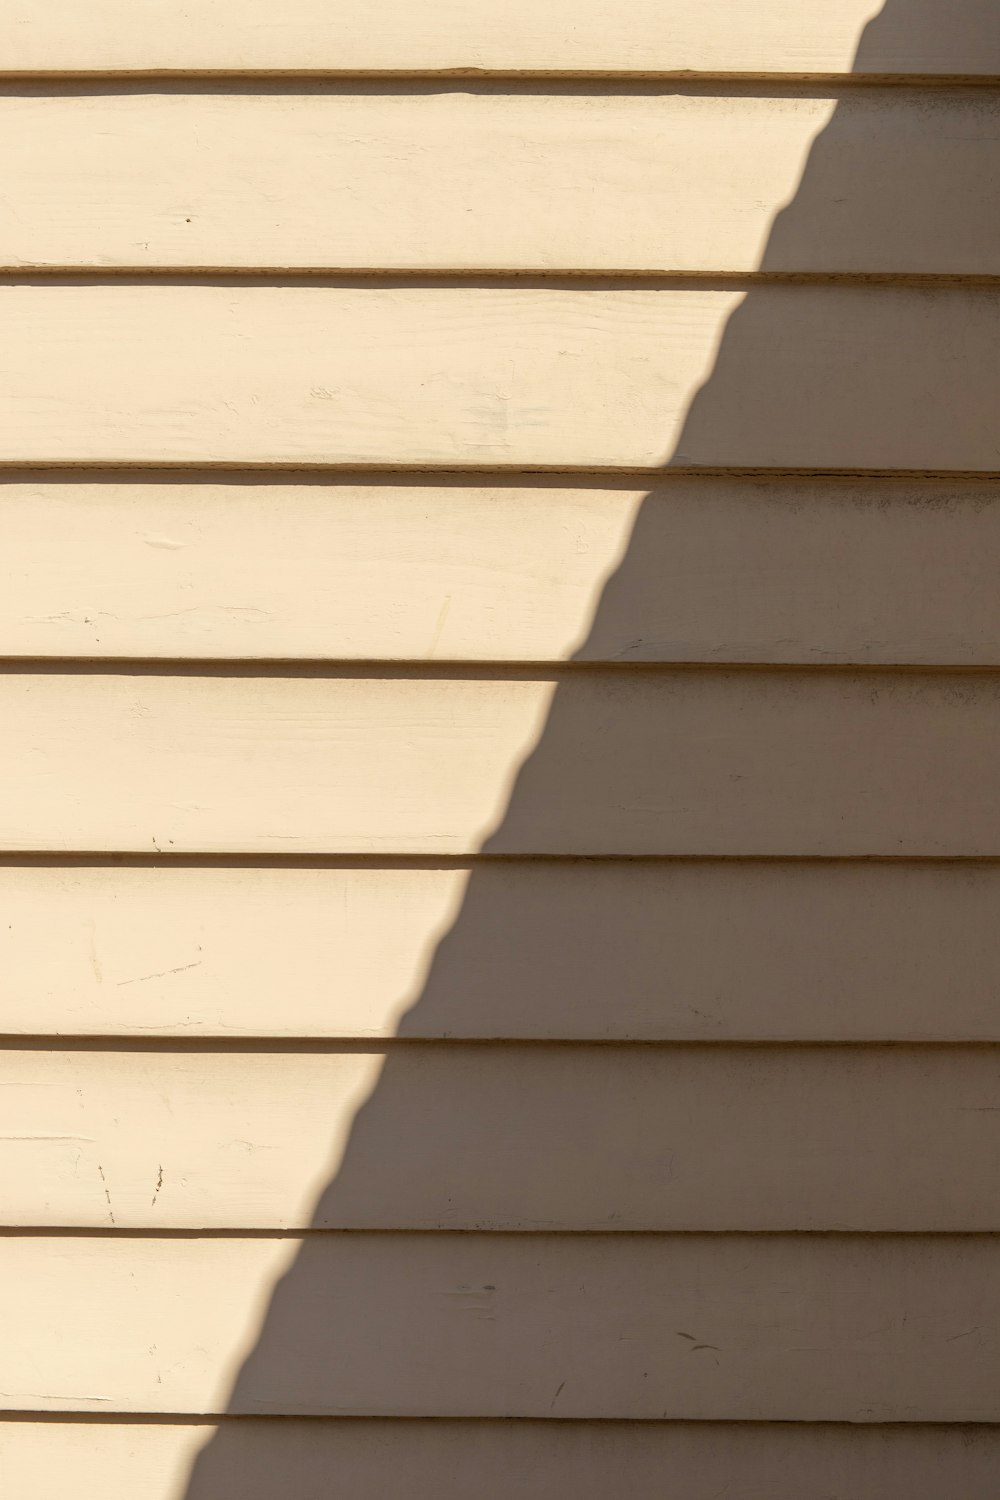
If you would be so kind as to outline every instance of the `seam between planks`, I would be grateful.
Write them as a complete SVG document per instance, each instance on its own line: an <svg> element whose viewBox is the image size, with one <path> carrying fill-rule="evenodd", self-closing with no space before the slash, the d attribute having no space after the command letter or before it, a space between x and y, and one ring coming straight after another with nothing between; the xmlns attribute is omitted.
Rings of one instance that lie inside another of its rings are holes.
<svg viewBox="0 0 1000 1500"><path fill-rule="evenodd" d="M687 86L725 86L735 84L847 88L994 89L1000 86L1000 74L869 72L659 69L655 68L495 68L471 66L408 68L285 68L121 67L102 68L0 68L0 84L36 83L53 84L73 83L194 82L252 81L261 83L297 81L338 86L347 83L427 83L469 81L477 84L562 83L680 84Z"/></svg>
<svg viewBox="0 0 1000 1500"><path fill-rule="evenodd" d="M582 283L588 291L613 293L639 289L665 292L754 290L764 285L829 289L846 286L884 290L918 291L995 290L1000 286L1000 274L960 273L858 272L697 271L660 269L556 268L465 267L423 268L300 266L101 266L23 263L0 267L0 287L30 286L39 283L87 290L108 284L133 286L198 285L228 289L249 283L281 289L290 281L322 282L322 290L349 290L359 287L387 290L506 290L579 291Z"/></svg>
<svg viewBox="0 0 1000 1500"><path fill-rule="evenodd" d="M466 681L499 683L564 681L573 677L627 674L661 679L675 675L718 675L804 677L929 677L952 676L991 678L1000 677L1000 663L938 663L766 662L729 661L684 662L608 659L546 661L386 659L358 660L268 657L197 658L125 656L0 657L0 676L197 678L314 680L319 681L418 681L431 683Z"/></svg>
<svg viewBox="0 0 1000 1500"><path fill-rule="evenodd" d="M372 1415L262 1412L258 1413L219 1412L209 1413L15 1409L0 1409L0 1424L46 1423L53 1425L158 1426L173 1427L297 1423L347 1427L355 1425L377 1426L390 1423L413 1427L429 1424L544 1428L556 1424L566 1428L590 1429L596 1426L612 1430L625 1428L772 1429L813 1429L849 1433L928 1431L945 1435L960 1431L979 1436L999 1431L1000 1422L907 1420L870 1422L822 1419L795 1421L786 1419L734 1418L541 1417L537 1416Z"/></svg>
<svg viewBox="0 0 1000 1500"><path fill-rule="evenodd" d="M148 1036L92 1033L0 1033L0 1052L54 1052L107 1054L336 1056L473 1049L480 1053L507 1050L560 1051L702 1052L716 1056L725 1051L783 1053L833 1051L897 1053L913 1051L924 1055L933 1051L979 1053L999 1051L1000 1038L934 1038L914 1039L889 1037L777 1039L732 1036L724 1038L536 1037L526 1036L466 1037L457 1032L427 1037L376 1034L333 1036L259 1036L233 1031L192 1035L163 1033Z"/></svg>
<svg viewBox="0 0 1000 1500"><path fill-rule="evenodd" d="M495 464L383 463L294 462L286 458L236 463L231 459L160 460L152 464L148 457L96 462L83 457L74 459L0 459L0 484L21 478L35 482L48 476L79 480L99 470L102 479L118 483L122 475L156 473L165 484L179 475L204 476L203 483L217 482L219 475L239 473L246 482L278 483L278 476L293 476L299 482L373 483L406 475L414 485L446 478L466 483L514 483L519 480L558 479L575 483L580 479L619 481L622 487L652 486L671 479L828 481L996 483L1000 469L957 469L770 467L676 465L653 467L561 463L535 464L516 463L499 472Z"/></svg>
<svg viewBox="0 0 1000 1500"><path fill-rule="evenodd" d="M975 1242L1000 1244L1000 1230L811 1229L807 1230L681 1229L660 1230L642 1229L582 1229L384 1228L302 1228L298 1229L85 1227L49 1226L0 1226L0 1239L60 1239L174 1241L301 1241L305 1239L418 1238L452 1241L473 1238L509 1241L603 1241L611 1245L627 1240L658 1242L681 1240L764 1242L785 1241L831 1241L869 1244L874 1241Z"/></svg>
<svg viewBox="0 0 1000 1500"><path fill-rule="evenodd" d="M0 61L0 94L9 97L59 98L143 95L152 92L172 97L225 95L249 97L437 96L450 93L474 97L570 97L619 98L640 97L791 98L796 99L825 98L840 92L859 94L887 92L923 96L930 89L965 95L1000 91L1000 75L947 75L834 73L648 72L565 70L560 72L485 70L363 71L251 70L226 72L206 70L18 71L4 70Z"/></svg>
<svg viewBox="0 0 1000 1500"><path fill-rule="evenodd" d="M223 285L252 282L275 286L298 281L324 281L334 284L328 289L345 290L356 285L395 289L406 287L446 291L451 285L493 290L507 288L539 290L585 289L603 292L626 291L633 287L663 291L742 289L750 291L763 286L841 287L848 286L908 290L998 290L1000 274L849 272L688 270L658 267L642 268L579 267L566 268L483 266L359 267L330 264L298 265L108 265L26 262L0 265L0 281L4 285L31 284L36 278L67 286L103 284L144 285Z"/></svg>
<svg viewBox="0 0 1000 1500"><path fill-rule="evenodd" d="M895 865L967 868L1000 866L1000 854L874 854L870 852L831 855L761 854L650 854L515 853L471 851L453 856L426 854L305 851L294 854L271 854L264 851L175 851L158 849L150 853L134 850L0 848L0 869L30 867L54 868L137 868L322 869L326 870L371 869L450 870L492 865L673 865Z"/></svg>
<svg viewBox="0 0 1000 1500"><path fill-rule="evenodd" d="M91 484L122 484L123 470L129 483L140 485L177 485L179 473L188 485L240 484L253 489L284 485L307 487L358 485L376 489L389 479L393 488L517 488L525 484L540 491L564 488L633 491L651 482L657 492L675 484L739 481L752 485L793 485L810 482L844 486L865 482L899 486L944 483L974 486L996 481L998 471L778 468L674 466L654 469L623 466L609 470L550 465L542 469L513 464L507 468L461 464L428 467L377 464L367 465L294 464L184 460L122 464L96 463L66 464L54 459L23 462L0 460L0 487L20 483Z"/></svg>

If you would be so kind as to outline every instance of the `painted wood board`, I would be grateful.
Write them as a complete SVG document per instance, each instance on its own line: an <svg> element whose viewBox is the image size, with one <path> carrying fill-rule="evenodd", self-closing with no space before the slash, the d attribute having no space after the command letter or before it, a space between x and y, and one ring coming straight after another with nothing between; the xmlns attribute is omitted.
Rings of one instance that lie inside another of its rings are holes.
<svg viewBox="0 0 1000 1500"><path fill-rule="evenodd" d="M674 1419L815 1422L997 1421L1000 1410L1000 1244L992 1237L425 1235L350 1234L291 1239L0 1236L0 1400L6 1409L267 1414Z"/></svg>
<svg viewBox="0 0 1000 1500"><path fill-rule="evenodd" d="M338 675L301 671L291 675L13 671L0 677L0 848L17 851L256 852L274 854L457 855L475 852L546 855L986 856L1000 853L1000 772L994 748L1000 727L1000 683L991 675L629 669L569 671L563 675Z"/></svg>
<svg viewBox="0 0 1000 1500"><path fill-rule="evenodd" d="M7 573L0 601L0 657L40 657L531 662L616 661L1000 665L1000 497L994 484L977 482L770 480L672 477L650 489L609 480L408 478L397 480L182 479L113 473L102 478L0 478L0 509Z"/></svg>
<svg viewBox="0 0 1000 1500"><path fill-rule="evenodd" d="M982 1186L1000 1176L1000 1061L991 1049L818 1048L470 1045L455 1042L321 1053L224 1050L0 1051L0 1224L18 1227L568 1231L998 1231L1000 1210Z"/></svg>
<svg viewBox="0 0 1000 1500"><path fill-rule="evenodd" d="M994 75L1000 72L1000 33L992 0L967 0L957 9L934 0L892 1L882 10L877 0L771 0L707 6L699 0L637 0L623 17L598 0L552 0L542 8L523 0L438 0L415 11L402 0L384 0L375 14L359 0L346 0L332 11L319 0L289 0L278 15L266 0L185 0L147 0L138 8L131 0L50 0L41 10L29 0L10 0L3 21L5 72L130 71L482 72L660 73L731 72L755 74Z"/></svg>
<svg viewBox="0 0 1000 1500"><path fill-rule="evenodd" d="M693 272L753 272L989 275L1000 271L1000 215L991 189L1000 133L997 99L991 91L853 91L823 95L699 90L660 92L507 92L465 84L449 89L353 88L336 92L108 92L0 92L0 168L7 210L0 218L0 265L10 268L257 268Z"/></svg>
<svg viewBox="0 0 1000 1500"><path fill-rule="evenodd" d="M394 1419L238 1419L223 1426L188 1421L154 1422L19 1419L0 1422L0 1462L11 1489L34 1500L64 1500L67 1473L71 1473L76 1500L212 1500L228 1485L246 1500L272 1500L276 1483L301 1500L329 1500L331 1476L357 1500L380 1500L405 1476L410 1500L436 1500L450 1489L476 1493L486 1500L509 1500L513 1488L528 1500L562 1500L568 1489L579 1500L601 1500L623 1485L636 1500L715 1500L728 1484L760 1500L828 1500L832 1485L855 1500L883 1500L887 1494L904 1494L913 1500L995 1500L1000 1435L988 1427L852 1426L685 1423L492 1422Z"/></svg>
<svg viewBox="0 0 1000 1500"><path fill-rule="evenodd" d="M485 861L452 868L220 865L0 865L0 1034L144 1037L377 1038L698 1041L1000 1041L1000 940L995 915L1000 899L1000 868L990 863L858 862L596 861Z"/></svg>
<svg viewBox="0 0 1000 1500"><path fill-rule="evenodd" d="M1000 293L983 287L904 288L881 285L767 285L741 289L556 287L330 283L13 282L0 286L0 463L296 465L595 469L697 467L994 471L998 466L995 426L1000 387Z"/></svg>

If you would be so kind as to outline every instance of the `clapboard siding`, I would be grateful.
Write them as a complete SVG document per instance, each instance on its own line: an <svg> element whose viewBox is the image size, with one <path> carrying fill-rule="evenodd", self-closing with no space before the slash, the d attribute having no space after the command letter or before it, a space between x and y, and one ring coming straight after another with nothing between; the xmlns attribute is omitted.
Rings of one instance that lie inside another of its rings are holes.
<svg viewBox="0 0 1000 1500"><path fill-rule="evenodd" d="M997 447L1000 239L991 168L1000 139L1000 14L990 0L767 0L761 5L642 0L623 18L595 0L431 0L428 6L166 0L11 1L0 21L0 468L0 526L10 578L0 618L0 1409L0 1473L31 1500L221 1500L222 1496L508 1493L705 1500L730 1489L769 1500L993 1499L1000 1423L1000 1051L1000 775Z"/></svg>
<svg viewBox="0 0 1000 1500"><path fill-rule="evenodd" d="M273 1500L276 1474L294 1500L329 1500L332 1483L352 1500L384 1500L405 1474L407 1500L441 1500L441 1495L474 1493L484 1500L509 1500L514 1492L528 1500L602 1500L621 1490L635 1500L718 1500L737 1477L740 1494L758 1500L886 1500L887 1495L927 1500L995 1500L1000 1436L988 1427L853 1426L737 1424L423 1421L364 1419L247 1419L227 1423L201 1462L195 1496L207 1499L225 1482L244 1500ZM67 1474L72 1474L74 1500L178 1500L193 1461L220 1429L198 1422L74 1421L47 1418L0 1421L0 1465L11 1492L38 1500L65 1500Z"/></svg>
<svg viewBox="0 0 1000 1500"><path fill-rule="evenodd" d="M1000 682L992 675L656 670L571 670L557 677L433 677L403 671L378 678L308 672L291 675L9 671L0 678L0 847L10 850L463 854L485 848L501 854L668 855L995 855L1000 853Z"/></svg>
<svg viewBox="0 0 1000 1500"><path fill-rule="evenodd" d="M292 1053L8 1050L0 1053L0 1222L6 1225L138 1228L455 1230L978 1231L1000 1229L1000 1207L983 1185L1000 1177L1000 1057L993 1050L815 1049L477 1046L442 1043L375 1052Z"/></svg>
<svg viewBox="0 0 1000 1500"><path fill-rule="evenodd" d="M988 863L585 862L482 862L462 868L355 868L0 866L0 1033L143 1036L488 1038L736 1041L1000 1041L1000 866Z"/></svg>
<svg viewBox="0 0 1000 1500"><path fill-rule="evenodd" d="M162 474L113 479L13 479L0 485L6 580L0 599L0 656L458 661L604 661L1000 665L1000 497L996 484L970 482L765 480L674 477L650 490L598 481L411 478L407 483L343 482L167 482Z"/></svg>
<svg viewBox="0 0 1000 1500"><path fill-rule="evenodd" d="M300 284L23 284L9 280L0 290L5 340L0 354L0 462L127 463L153 462L596 468L684 466L989 470L996 467L995 419L1000 390L1000 293L980 288L903 289L881 285L764 285L747 297L743 290ZM719 371L699 394L719 357Z"/></svg>
<svg viewBox="0 0 1000 1500"><path fill-rule="evenodd" d="M10 211L0 222L0 265L12 267L266 267L689 271L997 274L1000 269L1000 221L991 189L1000 137L1000 118L994 93L862 92L830 97L704 93L609 94L596 87L588 94L470 92L467 88L428 94L369 92L294 94L0 94L0 174ZM772 235L774 217L793 197L812 141L828 127L811 197Z"/></svg>
<svg viewBox="0 0 1000 1500"><path fill-rule="evenodd" d="M1000 30L992 0L966 0L957 13L933 0L891 6L879 20L879 0L767 0L761 4L705 4L703 0L635 0L623 16L599 0L550 0L543 8L526 0L478 0L462 5L442 0L415 9L404 0L385 0L375 13L360 0L346 0L332 9L322 0L290 0L277 14L269 0L228 0L195 4L158 0L139 9L129 0L51 0L42 8L29 0L8 0L1 30L4 72L91 71L402 71L500 71L666 73L700 72L943 75L1000 74Z"/></svg>
<svg viewBox="0 0 1000 1500"><path fill-rule="evenodd" d="M1000 1413L1000 1243L989 1237L398 1235L348 1234L285 1238L0 1237L0 1403L7 1409L431 1416L834 1421L996 1421ZM281 1277L262 1340L251 1354L272 1285Z"/></svg>

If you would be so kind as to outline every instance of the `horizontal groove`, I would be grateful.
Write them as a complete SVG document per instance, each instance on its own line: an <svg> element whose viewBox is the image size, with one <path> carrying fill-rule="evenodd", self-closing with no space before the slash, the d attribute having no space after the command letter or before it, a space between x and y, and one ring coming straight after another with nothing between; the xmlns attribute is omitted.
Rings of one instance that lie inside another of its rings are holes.
<svg viewBox="0 0 1000 1500"><path fill-rule="evenodd" d="M310 1226L297 1229L203 1229L79 1228L71 1226L47 1226L43 1228L0 1227L0 1239L78 1239L188 1241L257 1241L346 1239L377 1236L382 1240L413 1237L486 1238L506 1241L516 1239L601 1240L605 1241L640 1240L818 1240L995 1241L1000 1247L1000 1230L898 1230L814 1229L810 1230L674 1229L665 1231L648 1229L586 1230L475 1228L466 1229L408 1228L318 1228Z"/></svg>
<svg viewBox="0 0 1000 1500"><path fill-rule="evenodd" d="M924 96L928 91L989 93L1000 90L1000 76L754 73L586 71L496 71L466 70L354 72L238 71L14 72L0 68L0 98L54 98L162 95L173 97L199 96L356 97L463 95L468 97L689 98L816 98L886 92Z"/></svg>
<svg viewBox="0 0 1000 1500"><path fill-rule="evenodd" d="M466 1037L454 1032L441 1037L395 1036L254 1036L232 1031L220 1033L134 1035L126 1034L0 1033L0 1056L5 1052L66 1052L104 1054L263 1055L365 1055L384 1052L396 1054L465 1049L479 1053L508 1050L532 1051L673 1052L719 1054L737 1052L795 1053L840 1051L853 1053L965 1052L978 1054L1000 1050L1000 1025L993 1039L822 1038L790 1039L748 1038L562 1038L509 1036Z"/></svg>
<svg viewBox="0 0 1000 1500"><path fill-rule="evenodd" d="M1000 1422L906 1420L869 1422L836 1421L819 1419L653 1418L418 1415L357 1415L302 1413L238 1413L223 1411L212 1413L7 1409L0 1412L0 1424L36 1423L57 1425L201 1427L302 1423L341 1428L393 1425L403 1427L447 1426L525 1428L576 1428L581 1430L643 1428L718 1430L755 1429L786 1432L790 1429L859 1434L866 1433L923 1431L944 1434L967 1433L971 1436L998 1433Z"/></svg>
<svg viewBox="0 0 1000 1500"><path fill-rule="evenodd" d="M329 264L236 266L226 265L69 265L34 263L0 266L0 285L34 284L38 280L61 285L200 285L227 286L251 284L274 286L297 282L322 283L332 289L356 287L446 289L451 285L493 290L509 287L537 290L587 289L596 291L659 290L753 290L764 286L871 287L907 290L1000 290L1000 273L933 273L834 271L747 271L590 267L548 269L544 267L341 267Z"/></svg>
<svg viewBox="0 0 1000 1500"><path fill-rule="evenodd" d="M121 482L122 477L154 471L166 483L187 475L204 477L204 482L222 482L221 476L239 472L245 482L276 483L291 475L301 482L396 482L401 475L414 484L454 480L460 483L497 483L496 463L375 463L297 462L286 457L271 460L239 463L233 459L151 460L133 457L95 462L93 458L59 459L22 457L0 460L0 485L11 480L26 481L59 477L79 481L97 471L109 482ZM995 483L1000 475L1000 461L995 469L936 469L706 465L643 466L562 463L514 464L502 471L511 483L556 478L566 484L586 480L618 482L623 487L653 486L669 479L810 481Z"/></svg>
<svg viewBox="0 0 1000 1500"><path fill-rule="evenodd" d="M772 469L669 467L656 469L619 468L611 470L575 469L570 466L524 467L445 466L425 467L385 465L353 466L270 464L192 461L170 463L98 464L91 461L69 464L46 460L27 463L0 461L0 500L5 486L19 484L133 484L137 485L222 484L264 489L279 485L310 487L366 487L377 489L389 483L394 488L488 488L511 489L529 486L540 491L571 489L619 490L630 493L649 484L654 492L667 492L671 486L738 481L749 485L788 486L815 483L845 488L863 481L897 487L926 484L979 485L996 481L998 471L965 471L834 469Z"/></svg>
<svg viewBox="0 0 1000 1500"><path fill-rule="evenodd" d="M263 83L295 82L337 85L356 83L444 83L466 81L477 84L563 83L675 84L701 86L740 84L844 88L996 89L1000 84L1000 74L790 71L597 68L492 68L472 66L428 67L418 69L283 67L255 68L189 67L149 67L14 69L0 67L0 84L30 82L56 85L75 82L126 83L147 82L215 83L252 81Z"/></svg>
<svg viewBox="0 0 1000 1500"><path fill-rule="evenodd" d="M1000 853L989 855L894 854L863 852L846 855L779 854L591 854L510 853L486 851L452 855L390 853L327 853L316 851L293 854L229 851L185 851L66 850L0 849L0 868L190 868L330 870L369 869L460 870L487 865L548 865L588 867L598 865L645 865L659 867L689 865L803 866L900 865L925 867L991 867L1000 864Z"/></svg>
<svg viewBox="0 0 1000 1500"><path fill-rule="evenodd" d="M232 658L0 656L0 676L123 677L154 677L344 681L442 681L551 682L586 676L640 676L661 678L698 675L812 677L1000 677L1000 663L872 663L797 661L760 662L637 660L623 658L531 662L484 659L478 660L327 660L275 657Z"/></svg>
<svg viewBox="0 0 1000 1500"><path fill-rule="evenodd" d="M330 290L370 289L389 290L413 289L446 290L456 287L477 290L579 290L581 286L594 292L651 291L752 291L765 286L825 288L846 287L936 292L954 290L1000 290L1000 273L912 273L908 272L691 270L625 268L409 267L261 266L16 264L0 266L0 287L30 286L40 283L65 287L126 286L202 286L229 289L242 286L281 288L300 282Z"/></svg>
<svg viewBox="0 0 1000 1500"><path fill-rule="evenodd" d="M189 677L342 680L466 680L507 682L546 681L601 675L659 675L679 674L861 676L927 678L943 676L975 677L1000 675L1000 654L994 662L861 662L808 659L748 661L744 660L680 661L625 657L540 661L487 658L450 660L433 658L384 659L292 657L262 655L204 658L161 656L90 656L82 653L75 656L0 655L0 675Z"/></svg>

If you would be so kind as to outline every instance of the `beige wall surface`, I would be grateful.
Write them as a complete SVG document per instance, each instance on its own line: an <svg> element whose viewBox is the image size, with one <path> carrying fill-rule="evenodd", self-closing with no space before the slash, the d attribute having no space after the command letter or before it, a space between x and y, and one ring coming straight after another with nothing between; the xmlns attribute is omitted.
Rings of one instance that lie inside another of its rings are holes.
<svg viewBox="0 0 1000 1500"><path fill-rule="evenodd" d="M491 1418L895 1422L996 1422L1000 1416L1000 1261L994 1236L313 1233L305 1237L132 1237L126 1232L110 1236L11 1237L0 1240L0 1311L6 1336L0 1354L0 1401L6 1409L97 1412L355 1415ZM260 1316L271 1301L264 1336L248 1354L248 1308Z"/></svg>
<svg viewBox="0 0 1000 1500"><path fill-rule="evenodd" d="M643 0L624 13L601 0L261 4L261 0L9 0L0 28L0 1488L21 1500L374 1500L374 1496L674 1500L994 1500L1000 1451L1000 1004L1000 487L1000 223L994 187L1000 130L1000 10L976 0Z"/></svg>
<svg viewBox="0 0 1000 1500"><path fill-rule="evenodd" d="M387 862L240 860L195 864L153 856L139 861L0 863L0 899L7 923L0 927L0 1032L13 1036L282 1038L587 1041L997 1042L1000 1026L995 998L1000 982L1000 868L991 860L503 860ZM469 920L450 931L460 909Z"/></svg>
<svg viewBox="0 0 1000 1500"><path fill-rule="evenodd" d="M1000 683L992 673L865 673L637 668L483 675L470 671L265 672L146 670L36 671L31 664L0 677L0 850L462 856L484 849L493 856L981 856L1000 854Z"/></svg>
<svg viewBox="0 0 1000 1500"><path fill-rule="evenodd" d="M30 0L10 0L3 19L4 67L12 73L55 70L108 71L317 71L334 73L460 71L623 73L877 74L990 76L1000 71L1000 26L991 0L910 0L904 16L898 0L880 15L879 0L674 0L636 0L624 15L599 0L551 0L543 7L526 0L437 0L416 9L404 0L383 0L375 12L361 0L347 0L332 9L321 0L290 0L278 13L268 0L52 0L41 9Z"/></svg>
<svg viewBox="0 0 1000 1500"><path fill-rule="evenodd" d="M911 286L766 284L755 291L695 283L662 287L545 286L296 281L278 284L266 281L4 281L0 286L0 463L268 465L660 470L665 467L989 471L997 460L994 425L1000 378L1000 291L978 285Z"/></svg>
<svg viewBox="0 0 1000 1500"><path fill-rule="evenodd" d="M0 265L9 267L346 268L697 272L843 272L900 274L997 274L1000 220L991 187L1000 135L1000 115L987 92L913 89L777 93L692 86L686 91L525 91L494 83L406 93L387 85L350 92L136 92L0 93L0 173L19 210L0 223ZM771 237L775 209L795 197L805 155L835 116L839 147L796 234ZM907 185L917 171L938 199L934 215Z"/></svg>
<svg viewBox="0 0 1000 1500"><path fill-rule="evenodd" d="M980 1231L1000 1229L1000 1207L980 1187L1000 1173L1000 1080L985 1048L655 1047L405 1042L307 1051L181 1050L16 1050L0 1059L0 1226L196 1229L691 1231Z"/></svg>
<svg viewBox="0 0 1000 1500"><path fill-rule="evenodd" d="M382 1500L405 1474L406 1494L414 1500L440 1500L441 1494L478 1494L486 1500L507 1500L512 1495L545 1500L569 1490L579 1500L601 1500L621 1488L637 1500L717 1500L736 1474L744 1496L828 1500L832 1485L854 1500L883 1500L891 1494L922 1500L994 1500L1000 1449L992 1426L859 1425L554 1421L344 1420L231 1418L239 1433L239 1458L224 1478L243 1500L273 1500L275 1473L298 1500L329 1500L332 1474L352 1500ZM213 1427L195 1420L106 1422L47 1418L0 1420L0 1464L10 1488L35 1500L63 1500L68 1472L79 1500L174 1500Z"/></svg>
<svg viewBox="0 0 1000 1500"><path fill-rule="evenodd" d="M1000 534L1000 495L995 484L904 478L760 478L672 475L649 491L631 481L589 476L348 476L212 478L113 471L96 480L65 471L40 477L0 476L7 578L0 599L0 656L422 662L678 662L1000 666L1000 595L992 585ZM628 552L628 572L593 606Z"/></svg>

